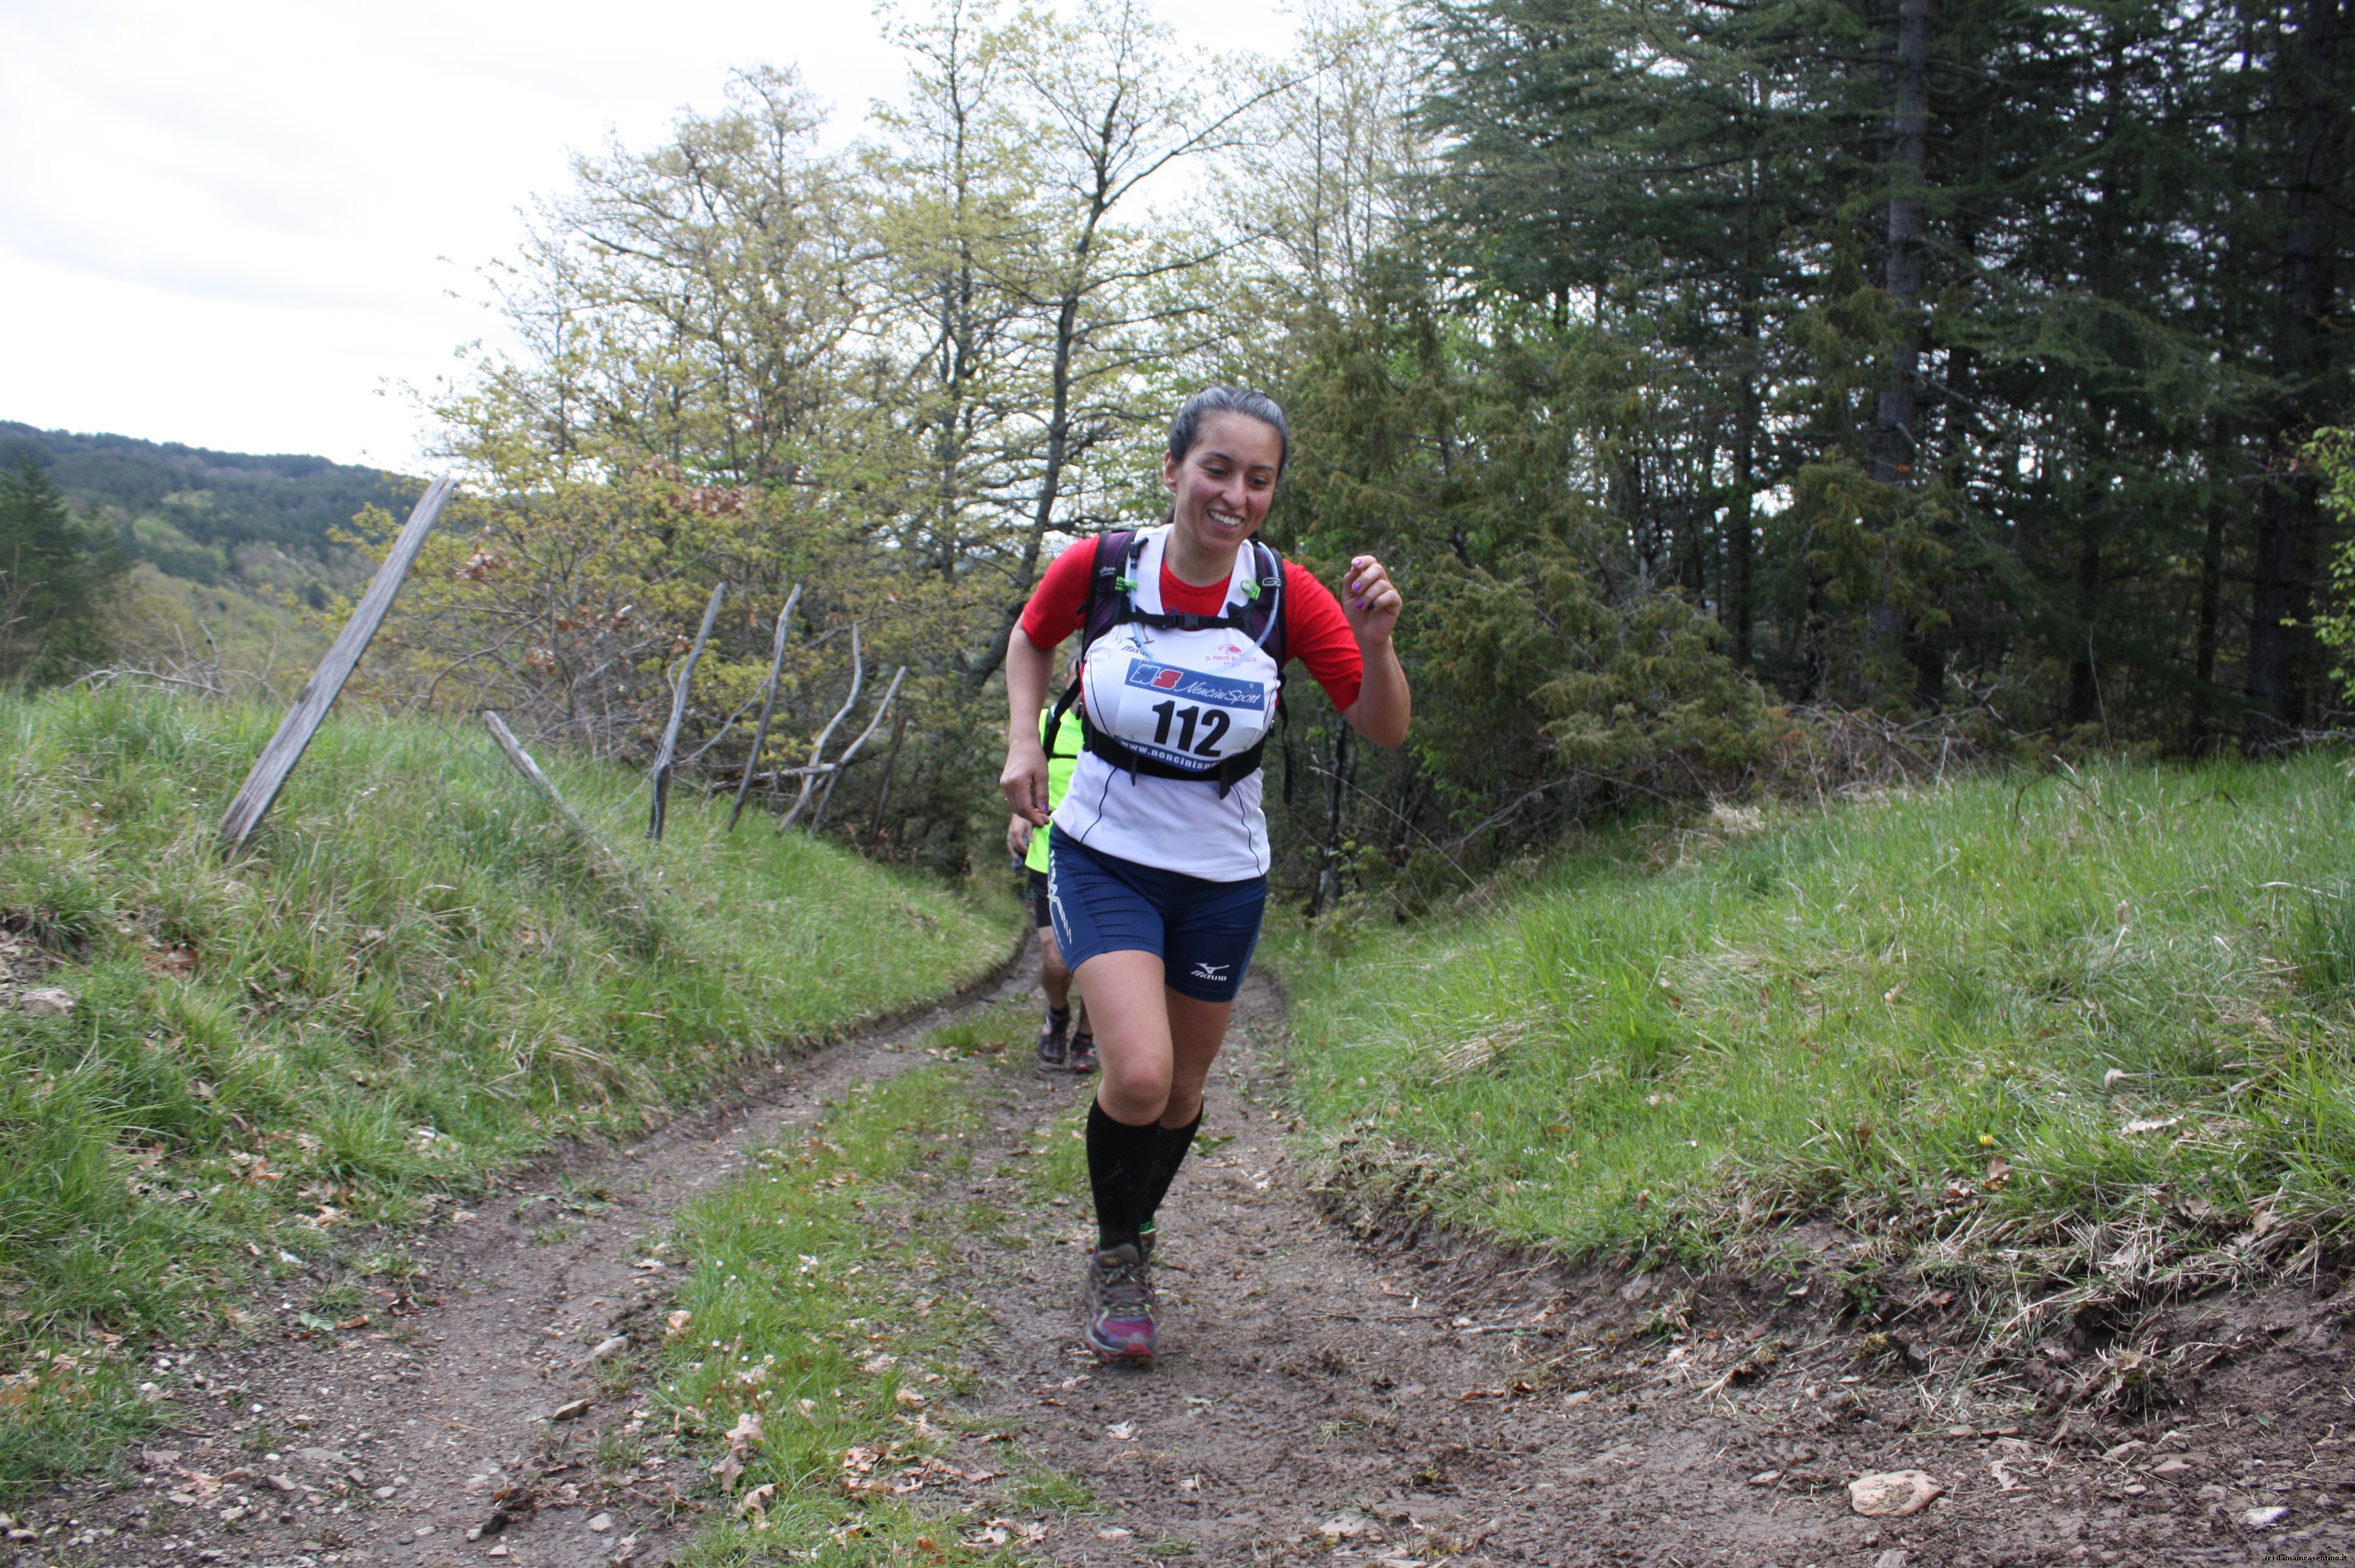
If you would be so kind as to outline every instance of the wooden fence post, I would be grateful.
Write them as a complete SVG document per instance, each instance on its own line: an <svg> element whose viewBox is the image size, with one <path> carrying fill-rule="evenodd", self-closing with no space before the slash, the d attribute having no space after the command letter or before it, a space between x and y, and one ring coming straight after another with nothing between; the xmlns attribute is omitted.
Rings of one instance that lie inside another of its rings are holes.
<svg viewBox="0 0 2355 1568"><path fill-rule="evenodd" d="M762 708L750 754L743 770L727 826L731 834L745 806L771 722L784 650L788 635L790 617L801 594L801 585L795 584L778 617L773 637L772 662L763 689Z"/></svg>
<svg viewBox="0 0 2355 1568"><path fill-rule="evenodd" d="M904 677L905 666L897 668L890 684L866 729L838 757L826 779L825 789L813 813L810 831L814 836L819 829L836 787L851 760L875 731L889 710Z"/></svg>
<svg viewBox="0 0 2355 1568"><path fill-rule="evenodd" d="M803 779L795 803L780 822L778 832L782 834L794 823L809 802L819 775L825 771L821 766L824 747L855 705L863 682L863 656L860 645L860 623L854 621L850 628L850 641L854 669L849 692L843 706L822 731L813 746L808 763L797 771Z"/></svg>
<svg viewBox="0 0 2355 1568"><path fill-rule="evenodd" d="M667 795L677 737L687 707L692 676L705 648L727 589L724 580L715 584L697 636L677 677L671 712L652 769L653 796L647 837L659 843L663 834Z"/></svg>
<svg viewBox="0 0 2355 1568"><path fill-rule="evenodd" d="M888 753L869 833L870 841L879 840L881 834L907 724L907 710L902 709L894 721L891 744Z"/></svg>
<svg viewBox="0 0 2355 1568"><path fill-rule="evenodd" d="M424 539L455 488L454 475L445 472L420 498L353 613L253 766L222 818L218 834L225 859L237 856L280 792L382 623Z"/></svg>

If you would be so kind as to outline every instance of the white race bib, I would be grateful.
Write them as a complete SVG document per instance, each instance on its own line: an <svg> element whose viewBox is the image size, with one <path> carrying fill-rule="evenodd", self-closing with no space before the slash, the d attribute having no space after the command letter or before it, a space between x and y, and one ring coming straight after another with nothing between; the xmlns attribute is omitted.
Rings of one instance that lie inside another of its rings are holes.
<svg viewBox="0 0 2355 1568"><path fill-rule="evenodd" d="M1236 628L1156 629L1132 623L1115 626L1090 646L1082 667L1087 722L1145 756L1169 766L1208 775L1229 758L1251 749L1265 736L1274 718L1279 670L1266 651ZM1159 589L1167 531L1152 531L1137 559L1136 608L1147 613L1162 613ZM1243 583L1253 576L1255 552L1247 546L1240 554L1226 602L1241 602Z"/></svg>

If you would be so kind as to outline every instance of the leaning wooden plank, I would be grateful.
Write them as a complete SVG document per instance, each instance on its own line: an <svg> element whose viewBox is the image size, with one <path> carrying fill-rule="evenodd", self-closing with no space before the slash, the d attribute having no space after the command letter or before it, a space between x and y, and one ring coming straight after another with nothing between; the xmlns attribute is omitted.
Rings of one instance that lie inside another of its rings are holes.
<svg viewBox="0 0 2355 1568"><path fill-rule="evenodd" d="M693 673L704 651L726 591L725 581L716 583L695 640L677 677L671 712L651 772L653 793L648 837L658 842L663 833L667 795L677 737L687 707Z"/></svg>
<svg viewBox="0 0 2355 1568"><path fill-rule="evenodd" d="M792 615L802 592L800 584L794 585L777 619L773 637L772 661L762 692L762 708L750 754L743 770L728 824L728 831L732 832L745 806L770 727Z"/></svg>
<svg viewBox="0 0 2355 1568"><path fill-rule="evenodd" d="M534 787L549 799L567 824L586 833L586 825L571 809L553 783L524 748L498 713L493 710L485 710L482 716L488 731L510 762Z"/></svg>
<svg viewBox="0 0 2355 1568"><path fill-rule="evenodd" d="M559 819L585 851L591 875L624 896L624 902L607 908L606 914L634 929L642 941L659 942L660 931L649 921L655 900L626 860L573 809L496 711L485 710L482 715L488 731L511 763L550 803Z"/></svg>
<svg viewBox="0 0 2355 1568"><path fill-rule="evenodd" d="M224 856L238 854L282 787L385 618L426 537L453 491L455 476L445 472L421 497L353 613L253 766L220 823L219 835Z"/></svg>

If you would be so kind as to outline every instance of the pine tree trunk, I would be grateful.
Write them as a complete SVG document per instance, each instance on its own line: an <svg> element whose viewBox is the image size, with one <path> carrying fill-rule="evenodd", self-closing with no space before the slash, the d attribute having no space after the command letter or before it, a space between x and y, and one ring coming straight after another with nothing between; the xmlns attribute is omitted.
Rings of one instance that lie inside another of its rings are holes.
<svg viewBox="0 0 2355 1568"><path fill-rule="evenodd" d="M1728 516L1728 623L1732 628L1734 663L1746 670L1753 664L1753 502L1756 453L1760 423L1758 383L1759 318L1754 304L1746 301L1741 314L1746 359L1740 379L1736 436L1733 453L1734 490Z"/></svg>
<svg viewBox="0 0 2355 1568"><path fill-rule="evenodd" d="M2268 453L2274 470L2262 488L2258 511L2247 690L2251 704L2243 745L2254 752L2279 746L2305 723L2313 644L2307 624L2321 521L2315 485L2291 463L2315 421L2312 397L2329 363L2328 315L2335 292L2328 188L2348 110L2337 91L2338 59L2344 31L2343 0L2306 0L2296 8L2297 30L2284 40L2274 69L2283 94L2294 106L2285 183L2286 210L2274 369L2280 389L2275 400Z"/></svg>
<svg viewBox="0 0 2355 1568"><path fill-rule="evenodd" d="M1351 730L1345 720L1337 729L1331 773L1328 781L1328 820L1324 843L1320 849L1318 872L1306 913L1311 919L1337 901L1341 892L1341 862L1350 754Z"/></svg>
<svg viewBox="0 0 2355 1568"><path fill-rule="evenodd" d="M1884 285L1891 298L1896 323L1885 379L1877 402L1869 439L1868 473L1880 485L1910 486L1916 464L1921 340L1920 304L1923 287L1928 115L1928 63L1932 0L1896 0L1891 55L1889 177ZM1902 656L1906 627L1895 602L1895 564L1884 540L1878 566L1878 592L1868 615L1868 634L1877 655L1885 662Z"/></svg>
<svg viewBox="0 0 2355 1568"><path fill-rule="evenodd" d="M2075 574L2075 604L2080 639L2072 662L2066 722L2073 726L2091 723L2100 717L2100 700L2094 647L2094 629L2103 574L2103 550L2099 530L2092 521L2093 503L2088 501L2080 524L2080 539Z"/></svg>
<svg viewBox="0 0 2355 1568"><path fill-rule="evenodd" d="M2207 754L2214 746L2213 682L2220 641L2221 597L2223 550L2227 524L2226 507L2220 501L2211 501L2208 508L2201 553L2195 635L2194 672L2198 684L2193 699L2190 746L2195 754ZM2221 450L2224 442L2220 438L2211 443Z"/></svg>

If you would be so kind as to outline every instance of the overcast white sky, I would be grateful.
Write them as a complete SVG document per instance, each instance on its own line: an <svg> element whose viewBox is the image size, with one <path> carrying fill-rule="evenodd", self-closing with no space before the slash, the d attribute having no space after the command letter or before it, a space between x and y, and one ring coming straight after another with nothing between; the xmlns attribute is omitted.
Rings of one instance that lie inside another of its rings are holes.
<svg viewBox="0 0 2355 1568"><path fill-rule="evenodd" d="M474 272L519 232L518 206L564 187L568 154L602 146L610 129L637 145L659 136L681 107L715 108L731 66L794 62L851 131L873 98L898 94L900 69L865 0L411 0L399 5L250 0L0 0L0 419L247 452L301 452L413 470L424 433L399 384L430 385L465 341L496 337ZM1218 49L1287 48L1291 25L1248 0L1159 0L1183 37Z"/></svg>

